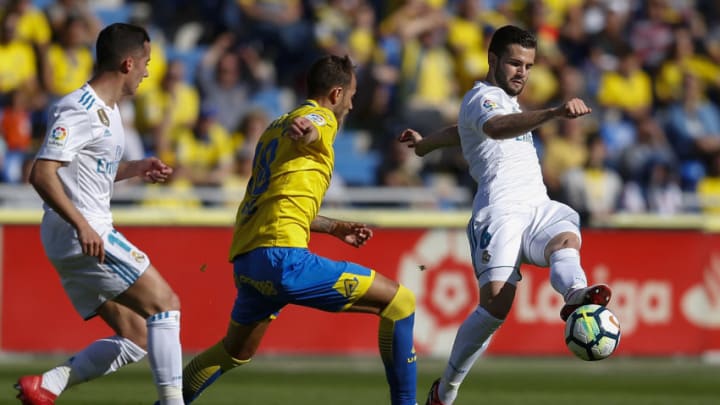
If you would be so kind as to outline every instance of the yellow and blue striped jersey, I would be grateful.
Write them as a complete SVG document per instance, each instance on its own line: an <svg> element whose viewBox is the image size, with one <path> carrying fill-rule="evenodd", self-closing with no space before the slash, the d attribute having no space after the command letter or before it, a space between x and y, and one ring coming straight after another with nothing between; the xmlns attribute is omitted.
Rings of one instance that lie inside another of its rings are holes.
<svg viewBox="0 0 720 405"><path fill-rule="evenodd" d="M332 111L319 105L315 100L308 100L294 110L273 121L259 139L254 155L252 175L237 213L233 239L229 257L231 261L238 255L259 247L308 247L310 224L318 213L321 202L329 185L334 163L333 143L338 129L337 119ZM295 117L307 117L319 131L319 138L307 146L284 135Z"/></svg>

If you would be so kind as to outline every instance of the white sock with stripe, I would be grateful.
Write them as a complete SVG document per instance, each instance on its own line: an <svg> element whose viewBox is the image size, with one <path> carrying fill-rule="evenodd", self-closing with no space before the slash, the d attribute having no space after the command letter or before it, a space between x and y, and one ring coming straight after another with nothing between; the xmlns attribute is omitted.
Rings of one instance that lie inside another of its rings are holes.
<svg viewBox="0 0 720 405"><path fill-rule="evenodd" d="M183 405L182 392L182 353L180 341L180 311L165 311L147 318L148 342L148 357L158 391L159 398L162 405Z"/></svg>
<svg viewBox="0 0 720 405"><path fill-rule="evenodd" d="M113 336L97 340L62 364L44 373L42 377L42 387L57 395L71 386L84 382L112 373L127 364L141 360L147 354L144 350L128 339L118 336Z"/></svg>

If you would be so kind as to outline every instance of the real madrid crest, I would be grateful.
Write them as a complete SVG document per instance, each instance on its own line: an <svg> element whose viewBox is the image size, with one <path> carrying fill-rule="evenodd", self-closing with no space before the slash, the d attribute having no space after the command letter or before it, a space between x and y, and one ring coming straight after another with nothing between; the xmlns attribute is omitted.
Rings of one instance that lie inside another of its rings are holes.
<svg viewBox="0 0 720 405"><path fill-rule="evenodd" d="M97 111L98 116L103 125L107 126L108 128L110 124L109 119L106 113L103 108L99 108Z"/></svg>

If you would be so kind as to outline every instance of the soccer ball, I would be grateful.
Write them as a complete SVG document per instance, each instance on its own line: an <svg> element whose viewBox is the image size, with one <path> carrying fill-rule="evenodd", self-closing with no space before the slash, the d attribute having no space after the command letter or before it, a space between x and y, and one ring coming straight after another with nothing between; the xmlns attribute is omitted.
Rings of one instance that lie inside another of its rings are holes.
<svg viewBox="0 0 720 405"><path fill-rule="evenodd" d="M621 335L620 326L616 316L606 307L593 304L579 306L567 319L565 330L565 342L570 351L579 358L589 361L601 360L610 356L617 349Z"/></svg>

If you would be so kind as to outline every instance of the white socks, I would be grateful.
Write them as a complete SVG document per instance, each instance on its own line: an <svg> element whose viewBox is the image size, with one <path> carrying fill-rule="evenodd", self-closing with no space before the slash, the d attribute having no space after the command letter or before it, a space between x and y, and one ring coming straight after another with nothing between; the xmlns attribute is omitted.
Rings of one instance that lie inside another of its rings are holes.
<svg viewBox="0 0 720 405"><path fill-rule="evenodd" d="M183 405L182 392L182 355L179 332L180 328L180 311L166 311L147 318L148 344L148 357L157 388L161 405Z"/></svg>
<svg viewBox="0 0 720 405"><path fill-rule="evenodd" d="M569 293L579 288L583 288L587 286L587 281L585 273L580 264L580 255L578 250L571 248L564 248L553 252L550 256L550 281L553 288L567 301Z"/></svg>
<svg viewBox="0 0 720 405"><path fill-rule="evenodd" d="M446 405L450 405L454 402L460 385L469 372L472 366L488 346L492 335L501 325L504 321L491 315L483 307L478 307L461 325L457 333L448 364L442 377L438 389L439 400Z"/></svg>
<svg viewBox="0 0 720 405"><path fill-rule="evenodd" d="M42 377L42 387L57 395L71 386L109 374L117 370L124 365L141 360L147 354L144 350L128 339L118 336L111 337L97 340L62 364L44 373Z"/></svg>

